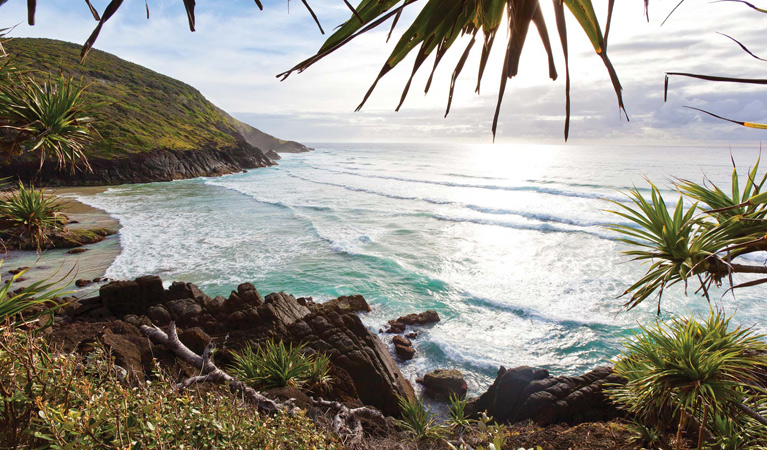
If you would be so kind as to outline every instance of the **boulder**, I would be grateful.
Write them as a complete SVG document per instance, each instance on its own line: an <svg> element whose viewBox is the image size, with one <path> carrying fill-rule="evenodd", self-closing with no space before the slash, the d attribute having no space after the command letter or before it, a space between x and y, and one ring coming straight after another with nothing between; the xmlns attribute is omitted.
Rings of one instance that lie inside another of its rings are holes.
<svg viewBox="0 0 767 450"><path fill-rule="evenodd" d="M463 398L467 392L467 385L461 372L455 369L439 369L429 373L417 381L423 385L425 389L425 393L431 397L444 400L449 398L453 394Z"/></svg>
<svg viewBox="0 0 767 450"><path fill-rule="evenodd" d="M398 335L393 338L393 342L395 346L398 345L407 347L412 346L412 342L407 338L403 336L399 335Z"/></svg>
<svg viewBox="0 0 767 450"><path fill-rule="evenodd" d="M148 308L146 314L150 318L152 322L158 325L166 325L172 320L171 316L169 312L165 307L161 305L157 305Z"/></svg>
<svg viewBox="0 0 767 450"><path fill-rule="evenodd" d="M101 300L104 306L110 309L115 316L120 317L129 314L139 315L144 314L149 306L160 304L165 300L165 294L162 284L162 280L156 276L142 276L133 281L117 281L111 282L101 287L99 292Z"/></svg>
<svg viewBox="0 0 767 450"><path fill-rule="evenodd" d="M180 341L197 354L201 355L207 346L211 341L211 337L199 327L194 327L192 328L186 329L179 332L179 337Z"/></svg>
<svg viewBox="0 0 767 450"><path fill-rule="evenodd" d="M395 353L401 360L406 361L410 360L414 357L416 350L411 346L395 345Z"/></svg>
<svg viewBox="0 0 767 450"><path fill-rule="evenodd" d="M371 310L369 305L362 295L353 295L351 296L342 296L324 303L322 307L334 307L339 313L354 312L352 313L363 312L370 312Z"/></svg>
<svg viewBox="0 0 767 450"><path fill-rule="evenodd" d="M487 391L478 398L467 405L468 412L475 417L484 410L498 422L514 423L530 419L542 426L564 422L575 424L590 421L610 420L621 415L603 392L604 383L622 383L622 379L613 374L611 367L600 367L582 376L568 377L564 376L553 377L544 369L522 366L511 369L500 368L494 382Z"/></svg>
<svg viewBox="0 0 767 450"><path fill-rule="evenodd" d="M258 308L258 314L262 319L283 325L288 325L293 323L310 313L310 311L306 306L300 305L292 295L281 293L272 293L267 296L264 302L264 305Z"/></svg>
<svg viewBox="0 0 767 450"><path fill-rule="evenodd" d="M440 321L438 313L433 310L428 310L421 313L413 313L400 317L395 320L390 320L388 323L389 327L386 331L386 333L392 333L399 334L404 332L407 326L418 325L425 325L435 323Z"/></svg>
<svg viewBox="0 0 767 450"><path fill-rule="evenodd" d="M333 364L345 370L351 377L360 400L365 404L374 406L385 414L399 416L398 396L412 399L415 395L412 387L400 372L382 341L377 336L370 332L355 313L339 314L334 305L327 305L287 326L287 334L292 342L305 342L309 348L328 354Z"/></svg>
<svg viewBox="0 0 767 450"><path fill-rule="evenodd" d="M180 299L167 302L166 307L172 319L173 320L182 325L189 323L199 315L202 311L202 307L194 300L190 298Z"/></svg>

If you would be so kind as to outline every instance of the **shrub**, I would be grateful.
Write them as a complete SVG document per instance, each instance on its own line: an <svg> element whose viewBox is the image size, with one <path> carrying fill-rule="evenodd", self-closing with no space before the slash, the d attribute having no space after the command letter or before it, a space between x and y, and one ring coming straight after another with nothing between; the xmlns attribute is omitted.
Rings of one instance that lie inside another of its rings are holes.
<svg viewBox="0 0 767 450"><path fill-rule="evenodd" d="M764 381L761 377L767 365L767 346L762 337L740 327L729 331L729 321L723 314L712 311L704 322L694 318L676 319L667 324L660 323L651 327L643 327L633 340L626 343L622 357L615 363L615 373L627 380L627 384L611 388L608 392L612 399L648 427L663 426L673 420L677 425L677 446L683 429L694 423L699 423L699 449L707 431L717 437L722 428L715 426L719 416L726 417L730 424L741 432L750 435L755 433L767 438L767 428L753 420L748 414L756 412L764 402Z"/></svg>
<svg viewBox="0 0 767 450"><path fill-rule="evenodd" d="M443 434L443 428L436 423L436 417L422 402L420 398L409 399L405 397L398 397L399 406L400 406L401 419L397 420L397 423L417 440L433 438L441 438Z"/></svg>
<svg viewBox="0 0 767 450"><path fill-rule="evenodd" d="M60 169L69 164L72 174L80 162L89 170L90 166L83 151L87 145L93 142L98 134L93 126L95 120L91 115L94 108L100 106L89 103L82 98L86 88L82 86L76 86L73 79L62 76L55 80L40 83L25 75L16 74L8 81L0 84L0 120L1 126L12 131L15 135L6 150L11 154L40 151L40 167L49 155L55 155Z"/></svg>
<svg viewBox="0 0 767 450"><path fill-rule="evenodd" d="M469 419L466 413L466 399L459 396L452 392L449 397L449 421L452 429L463 430L470 426L473 421Z"/></svg>
<svg viewBox="0 0 767 450"><path fill-rule="evenodd" d="M52 319L52 311L58 306L53 303L54 297L66 294L53 287L58 283L45 280L39 281L19 290L13 290L14 282L26 272L22 271L14 276L6 283L0 287L0 330L7 328L14 328L19 325L33 321L48 314L49 324ZM5 261L0 260L0 269Z"/></svg>
<svg viewBox="0 0 767 450"><path fill-rule="evenodd" d="M46 232L50 229L54 229L62 224L62 217L60 213L62 206L58 197L54 195L46 195L45 189L37 189L33 186L26 187L20 182L17 190L12 191L9 197L0 203L0 216L15 225L21 237L25 237L35 242L38 248L46 238Z"/></svg>
<svg viewBox="0 0 767 450"><path fill-rule="evenodd" d="M11 447L51 449L155 449L159 448L234 449L251 449L262 448L291 450L338 449L336 442L317 430L309 419L302 414L261 417L254 409L242 404L223 390L178 394L169 378L158 371L157 380L132 387L121 383L118 370L105 350L97 346L91 357L84 359L74 354L56 354L41 338L17 331L5 330L0 338L0 419L0 442Z"/></svg>
<svg viewBox="0 0 767 450"><path fill-rule="evenodd" d="M324 386L329 380L330 358L323 354L306 355L303 345L286 344L282 341L269 340L265 344L254 351L249 344L238 354L234 354L234 364L231 369L232 375L247 383L266 389L289 386L300 387L309 382L316 386Z"/></svg>

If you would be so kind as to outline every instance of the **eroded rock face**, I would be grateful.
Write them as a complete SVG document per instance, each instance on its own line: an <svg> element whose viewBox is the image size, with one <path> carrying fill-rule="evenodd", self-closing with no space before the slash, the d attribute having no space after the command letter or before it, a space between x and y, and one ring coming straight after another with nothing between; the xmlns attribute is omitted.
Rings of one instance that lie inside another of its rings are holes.
<svg viewBox="0 0 767 450"><path fill-rule="evenodd" d="M231 351L236 351L250 343L257 345L269 339L279 339L297 344L305 344L308 349L327 353L331 358L334 390L337 400L350 401L358 400L365 404L374 406L389 415L399 415L397 396L414 397L413 389L400 372L382 341L365 327L356 312L371 310L363 296L341 297L323 304L316 304L309 298L298 299L284 292L272 293L263 298L251 283L243 283L227 298L220 296L211 299L192 283L175 282L165 291L160 277L142 277L133 281L116 281L102 287L98 298L81 301L68 310L69 322L53 332L74 341L71 334L74 330L79 340L88 340L87 335L122 324L130 330L130 338L118 352L133 371L141 366L148 371L152 352L146 339L140 336L137 326L146 322L165 327L171 320L176 322L181 340L198 353L210 342L223 342L226 335L226 347L215 357L223 368L231 361ZM139 339L143 347L133 350Z"/></svg>
<svg viewBox="0 0 767 450"><path fill-rule="evenodd" d="M552 377L545 369L521 366L510 369L500 368L494 382L486 392L468 405L468 412L476 417L480 412L485 411L497 421L513 423L531 419L541 426L564 422L573 424L582 422L607 420L620 416L619 412L604 394L603 387L605 383L621 383L622 379L613 374L611 367L600 367L582 376L568 377Z"/></svg>

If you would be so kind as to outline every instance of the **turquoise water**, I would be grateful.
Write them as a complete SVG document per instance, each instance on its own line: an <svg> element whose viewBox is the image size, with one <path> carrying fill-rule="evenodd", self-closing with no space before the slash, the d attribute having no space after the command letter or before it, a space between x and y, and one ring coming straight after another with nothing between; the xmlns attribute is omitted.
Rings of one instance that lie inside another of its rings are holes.
<svg viewBox="0 0 767 450"><path fill-rule="evenodd" d="M417 357L401 367L410 379L436 368L457 367L466 374L472 392L486 388L500 365L540 365L557 374L574 374L604 363L616 355L620 340L639 322L653 321L656 304L650 301L631 312L622 312L622 300L615 298L645 271L618 253L626 248L603 226L617 219L603 210L612 206L608 199L624 201L619 190L633 184L646 188L643 175L666 187L671 175L702 181L702 171L721 186L729 186L731 150L724 148L581 147L577 146L478 146L403 144L331 144L306 154L284 155L279 166L223 177L114 187L101 194L80 198L84 202L107 211L122 222L119 238L123 250L106 273L110 278L128 278L155 273L167 281L182 280L194 282L210 295L226 294L244 280L253 282L263 294L278 290L322 300L348 294L362 294L374 307L362 320L377 332L387 320L407 313L436 308L443 320L416 338ZM715 300L742 323L766 331L767 305L759 287ZM707 311L706 301L673 289L663 297L664 315ZM759 149L732 150L736 161L745 168L755 160ZM764 261L764 255L754 255L752 262Z"/></svg>

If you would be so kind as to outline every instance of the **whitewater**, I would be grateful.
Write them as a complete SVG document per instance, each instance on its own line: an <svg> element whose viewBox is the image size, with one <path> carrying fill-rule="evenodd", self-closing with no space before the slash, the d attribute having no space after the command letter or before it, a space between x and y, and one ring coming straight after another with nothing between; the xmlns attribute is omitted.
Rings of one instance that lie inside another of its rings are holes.
<svg viewBox="0 0 767 450"><path fill-rule="evenodd" d="M670 189L673 176L701 182L704 174L723 189L729 189L732 155L743 174L757 159L759 148L590 146L397 144L314 144L314 152L284 155L278 166L221 177L112 187L98 195L81 195L78 200L106 211L121 222L119 254L105 276L126 280L147 274L193 282L210 295L226 295L242 282L253 282L262 294L279 290L321 301L343 295L362 294L374 308L362 320L377 333L389 319L428 309L437 310L443 320L415 338L416 358L400 366L410 379L437 368L462 369L474 394L483 391L500 366L534 365L548 368L553 374L577 374L610 361L620 351L620 342L641 324L654 321L657 303L651 299L630 312L623 309L624 298L617 298L647 270L619 253L629 248L604 226L626 221L605 211L628 199L622 192L633 185L648 193L647 178L658 185L671 205L679 197ZM733 315L737 323L767 332L767 305L757 288L724 295L724 288L712 294L713 305ZM664 293L661 316L703 314L710 308L705 299L679 288ZM765 262L764 254L750 255L751 263ZM379 334L388 343L392 337Z"/></svg>

